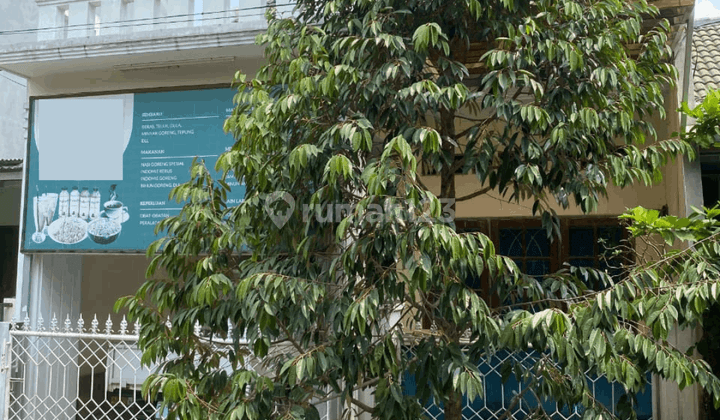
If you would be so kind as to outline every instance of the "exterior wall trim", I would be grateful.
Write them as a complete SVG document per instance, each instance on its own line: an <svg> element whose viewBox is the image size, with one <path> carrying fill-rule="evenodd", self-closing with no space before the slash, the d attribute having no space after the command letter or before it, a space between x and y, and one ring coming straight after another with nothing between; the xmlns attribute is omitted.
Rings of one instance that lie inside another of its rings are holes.
<svg viewBox="0 0 720 420"><path fill-rule="evenodd" d="M59 5L63 5L74 2L85 2L88 0L35 0L38 6Z"/></svg>
<svg viewBox="0 0 720 420"><path fill-rule="evenodd" d="M227 25L219 25L209 32L207 28L191 29L184 31L156 31L145 33L139 33L135 36L113 36L93 38L82 38L27 44L0 52L0 66L14 64L96 58L123 55L165 52L224 47L253 44L256 36L266 29L266 23L263 19L252 22L244 22L233 30L228 30Z"/></svg>

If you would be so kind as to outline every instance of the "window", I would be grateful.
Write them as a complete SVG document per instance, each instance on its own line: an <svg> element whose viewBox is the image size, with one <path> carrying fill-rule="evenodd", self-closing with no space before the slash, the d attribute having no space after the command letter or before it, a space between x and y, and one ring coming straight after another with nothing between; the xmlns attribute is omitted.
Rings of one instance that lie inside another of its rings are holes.
<svg viewBox="0 0 720 420"><path fill-rule="evenodd" d="M474 220L456 220L457 232L480 232L488 235L495 245L497 254L509 257L526 273L533 276L541 276L562 269L564 261L573 266L594 268L602 270L607 269L610 275L619 276L621 263L628 263L628 251L617 255L611 252L615 247L626 245L622 241L628 238L627 231L616 218L561 218L561 237L552 242L548 240L546 233L538 219ZM472 402L463 397L463 412L480 413L479 418L499 417L508 407L514 416L523 416L529 409L541 405L552 418L565 418L578 419L583 417L579 407L558 407L554 401L539 401L530 394L518 406L509 407L508 403L520 390L529 384L518 382L512 374L504 383L500 372L503 362L522 363L537 356L537 353L510 353L503 351L493 355L491 359L478 360L478 368L484 376L485 394ZM604 377L587 376L587 380L591 383L590 390L595 398L613 412L624 391L619 384L611 383ZM639 419L649 419L652 415L652 382L638 396L638 402L635 409ZM479 290L487 299L489 287L486 275L481 278L466 279L467 285ZM404 393L414 395L417 388L414 376L407 374L405 378ZM431 401L424 408L437 419L443 419L442 408ZM498 306L498 298L490 298L490 305Z"/></svg>
<svg viewBox="0 0 720 420"><path fill-rule="evenodd" d="M624 242L628 238L627 230L617 223L609 220L592 222L581 220L570 220L565 224L564 235L564 241L567 245L563 257L571 266L582 267L588 267L606 271L615 279L622 275L622 266L632 262L627 256L632 254L625 252L618 252L628 245ZM590 284L589 287L596 289L602 286Z"/></svg>
<svg viewBox="0 0 720 420"><path fill-rule="evenodd" d="M498 254L510 257L524 273L534 276L540 276L558 270L557 243L551 243L545 230L537 223L520 222L507 222L497 225L494 239Z"/></svg>
<svg viewBox="0 0 720 420"><path fill-rule="evenodd" d="M497 254L511 258L525 274L539 277L560 270L566 262L573 266L607 270L610 275L615 277L622 274L622 265L627 263L627 252L616 255L612 251L623 244L623 240L628 238L627 231L616 218L601 218L586 217L582 218L561 218L561 237L551 242L539 220L526 218L487 220L457 220L456 225L458 232L481 232L489 236L495 245ZM469 286L488 296L489 287L485 274L482 278L472 278L465 280ZM596 288L600 285L590 284L590 288Z"/></svg>

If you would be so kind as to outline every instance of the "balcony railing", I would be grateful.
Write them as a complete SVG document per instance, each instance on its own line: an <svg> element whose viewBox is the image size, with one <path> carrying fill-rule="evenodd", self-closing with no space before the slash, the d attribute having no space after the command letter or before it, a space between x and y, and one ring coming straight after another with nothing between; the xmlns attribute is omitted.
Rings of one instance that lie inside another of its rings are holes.
<svg viewBox="0 0 720 420"><path fill-rule="evenodd" d="M116 2L101 2L90 0L73 0L59 1L38 0L39 14L37 33L37 41L74 38L93 37L105 35L129 34L157 30L178 30L205 26L264 22L266 10L273 9L282 15L287 16L293 11L294 3L289 0L237 0L231 1L221 8L214 7L214 3L203 6L203 0L136 1L132 0L123 0Z"/></svg>

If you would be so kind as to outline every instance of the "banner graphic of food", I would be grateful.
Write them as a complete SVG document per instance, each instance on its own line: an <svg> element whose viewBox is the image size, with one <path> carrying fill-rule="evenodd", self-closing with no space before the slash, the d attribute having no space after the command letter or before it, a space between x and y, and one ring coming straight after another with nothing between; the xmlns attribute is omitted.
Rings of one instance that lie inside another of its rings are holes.
<svg viewBox="0 0 720 420"><path fill-rule="evenodd" d="M115 241L121 232L123 223L129 219L128 208L118 199L118 195L115 189L117 185L112 185L109 192L109 199L103 203L102 196L98 188L93 188L91 192L89 188L73 186L69 192L67 187L63 187L59 193L42 193L33 198L33 213L36 231L31 238L35 243L43 243L48 237L55 242L66 245L78 244L88 238L99 245L106 245ZM54 218L57 212L57 219Z"/></svg>

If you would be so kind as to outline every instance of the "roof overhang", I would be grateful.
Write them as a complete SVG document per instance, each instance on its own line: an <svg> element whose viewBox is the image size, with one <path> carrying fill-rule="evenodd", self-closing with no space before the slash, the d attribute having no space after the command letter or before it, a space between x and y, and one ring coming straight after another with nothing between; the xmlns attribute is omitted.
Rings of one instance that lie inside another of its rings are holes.
<svg viewBox="0 0 720 420"><path fill-rule="evenodd" d="M105 70L129 70L143 68L153 68L198 64L210 62L231 61L237 58L262 56L262 49L253 42L256 36L265 30L267 23L263 20L242 23L157 31L148 31L128 34L43 41L15 45L0 51L0 68L24 78L33 78L60 73L70 73L82 68L82 71Z"/></svg>

